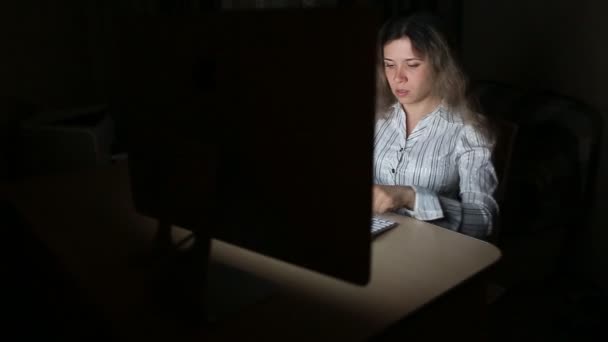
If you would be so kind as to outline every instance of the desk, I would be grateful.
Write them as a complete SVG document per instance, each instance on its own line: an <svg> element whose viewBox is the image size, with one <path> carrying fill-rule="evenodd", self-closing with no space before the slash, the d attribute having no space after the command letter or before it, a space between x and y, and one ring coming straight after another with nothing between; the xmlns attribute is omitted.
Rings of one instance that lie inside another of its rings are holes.
<svg viewBox="0 0 608 342"><path fill-rule="evenodd" d="M378 237L373 243L371 280L368 286L359 287L218 241L212 241L211 258L217 261L271 280L279 285L281 291L271 298L248 309L206 333L185 329L177 318L160 311L151 310L149 286L144 268L138 267L133 256L149 247L156 225L155 221L137 214L132 206L126 163L70 175L35 178L10 186L2 195L12 200L36 233L60 259L62 264L75 278L85 294L108 320L113 335L123 338L141 340L145 334L147 340L199 340L203 336L216 340L229 340L237 336L263 340L360 340L373 336L474 276L498 260L500 253L493 245L419 221L395 215L386 216L401 223L398 227ZM185 236L187 231L176 229L176 238Z"/></svg>

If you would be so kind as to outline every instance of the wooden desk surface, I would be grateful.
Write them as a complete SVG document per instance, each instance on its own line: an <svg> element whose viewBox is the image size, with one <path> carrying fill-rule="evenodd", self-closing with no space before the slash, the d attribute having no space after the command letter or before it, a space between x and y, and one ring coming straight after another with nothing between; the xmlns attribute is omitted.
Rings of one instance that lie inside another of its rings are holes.
<svg viewBox="0 0 608 342"><path fill-rule="evenodd" d="M422 222L409 218L396 215L386 215L386 217L397 221L401 224L396 228L381 235L373 242L371 282L363 287L343 282L324 275L301 268L219 241L214 241L212 247L212 258L276 282L288 291L283 297L268 301L259 306L257 316L265 315L268 320L278 312L282 312L281 326L271 328L279 340L307 340L319 335L338 340L356 340L374 335L455 287L459 285L498 260L500 253L493 245ZM247 336L263 337L268 332L256 322L248 321L248 315L242 318L239 331L227 329L221 332L230 338L232 333L241 334L244 328L248 331ZM294 313L293 307L299 308Z"/></svg>
<svg viewBox="0 0 608 342"><path fill-rule="evenodd" d="M475 275L498 260L500 253L493 245L419 221L395 215L386 216L401 223L398 227L378 237L373 243L371 282L365 287L353 285L218 241L213 240L211 254L213 259L268 279L280 285L280 293L221 324L208 336L215 340L230 340L236 336L272 340L360 340L374 335ZM149 278L136 257L139 252L147 250L155 230L155 221L137 214L131 202L126 164L76 174L32 179L5 189L4 195L12 199L38 235L60 259L85 292L112 324L111 331L125 340L145 337L149 340L183 339L200 340L202 332L184 329L182 322L150 304ZM177 239L188 233L177 229Z"/></svg>

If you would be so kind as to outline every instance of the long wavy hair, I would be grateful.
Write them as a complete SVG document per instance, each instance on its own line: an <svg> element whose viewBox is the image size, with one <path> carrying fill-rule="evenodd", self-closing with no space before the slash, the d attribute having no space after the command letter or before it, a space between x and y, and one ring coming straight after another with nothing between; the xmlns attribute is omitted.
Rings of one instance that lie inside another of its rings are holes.
<svg viewBox="0 0 608 342"><path fill-rule="evenodd" d="M437 17L427 13L417 13L410 15L402 15L394 17L385 22L379 32L377 52L377 88L376 111L378 116L386 116L397 100L391 91L384 69L384 46L392 41L404 38L409 38L413 48L419 55L430 63L431 67L432 86L431 95L441 99L448 110L461 116L465 122L474 126L488 138L492 138L490 124L484 116L474 109L472 103L467 96L467 79L455 58L445 36L441 32L440 23Z"/></svg>

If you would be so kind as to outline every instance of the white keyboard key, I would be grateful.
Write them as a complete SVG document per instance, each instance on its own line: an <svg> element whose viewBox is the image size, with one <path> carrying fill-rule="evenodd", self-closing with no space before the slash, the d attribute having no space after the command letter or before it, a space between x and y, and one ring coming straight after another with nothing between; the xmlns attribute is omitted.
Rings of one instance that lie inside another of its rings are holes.
<svg viewBox="0 0 608 342"><path fill-rule="evenodd" d="M375 236L381 233L398 225L398 223L388 220L373 216L371 222L371 230L372 236Z"/></svg>

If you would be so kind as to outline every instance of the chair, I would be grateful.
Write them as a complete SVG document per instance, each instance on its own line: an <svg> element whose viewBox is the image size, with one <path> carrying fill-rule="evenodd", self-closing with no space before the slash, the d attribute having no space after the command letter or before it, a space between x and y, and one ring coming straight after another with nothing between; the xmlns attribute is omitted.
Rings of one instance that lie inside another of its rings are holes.
<svg viewBox="0 0 608 342"><path fill-rule="evenodd" d="M589 229L589 219L594 206L600 145L603 124L600 115L596 110L577 100L549 92L530 92L510 107L519 113L514 117L517 126L516 139L511 144L511 156L505 145L507 130L502 123L494 156L500 184L496 194L501 210L492 242L500 248L503 254L501 261L494 268L490 277L492 283L507 291L531 288L552 279L576 279L581 271L576 265L585 229Z"/></svg>
<svg viewBox="0 0 608 342"><path fill-rule="evenodd" d="M114 124L111 117L106 113L106 107L101 105L65 110L39 113L21 122L21 148L20 171L26 175L34 175L58 173L84 168L111 163L111 147L114 137Z"/></svg>
<svg viewBox="0 0 608 342"><path fill-rule="evenodd" d="M500 210L502 210L509 178L513 148L518 130L518 126L511 122L500 119L495 119L494 121L496 140L492 156L494 166L497 174L498 182L498 186L494 194L495 199L499 206ZM502 213L499 214L494 223L494 228L488 241L498 245L500 231L502 226L501 221Z"/></svg>
<svg viewBox="0 0 608 342"><path fill-rule="evenodd" d="M588 234L596 201L599 164L601 157L600 150L604 124L601 113L591 106L577 99L548 91L533 93L522 105L522 110L528 113L519 125L538 137L539 133L537 127L543 127L542 148L547 151L540 155L547 161L542 163L544 168L549 170L542 174L543 186L539 186L537 192L542 193L543 202L542 211L537 213L536 231L560 236L555 243L553 258L547 273L573 279L584 276L581 269L577 264ZM528 146L522 146L519 150L524 150ZM546 133L553 131L552 136ZM545 235L543 243L548 239ZM553 159L547 158L553 154Z"/></svg>

